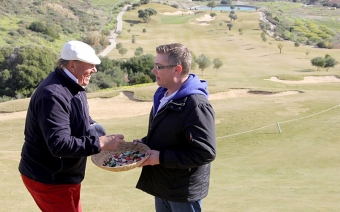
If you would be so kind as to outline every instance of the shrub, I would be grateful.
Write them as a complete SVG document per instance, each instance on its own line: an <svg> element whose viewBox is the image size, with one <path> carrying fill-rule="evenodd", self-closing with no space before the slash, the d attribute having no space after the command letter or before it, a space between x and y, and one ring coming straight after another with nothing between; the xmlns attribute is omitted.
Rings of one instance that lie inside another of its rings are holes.
<svg viewBox="0 0 340 212"><path fill-rule="evenodd" d="M327 48L328 44L328 43L324 41L321 41L319 42L315 45L319 48Z"/></svg>
<svg viewBox="0 0 340 212"><path fill-rule="evenodd" d="M138 84L149 83L153 82L151 78L147 75L141 72L137 72L136 74L133 74L133 76L129 77L129 83L133 85L134 84Z"/></svg>
<svg viewBox="0 0 340 212"><path fill-rule="evenodd" d="M14 100L14 98L7 96L4 96L0 97L0 102L5 102L9 101Z"/></svg>
<svg viewBox="0 0 340 212"><path fill-rule="evenodd" d="M14 31L9 31L8 34L12 36L14 36L18 35L18 33Z"/></svg>
<svg viewBox="0 0 340 212"><path fill-rule="evenodd" d="M32 22L28 28L33 31L43 33L45 30L45 25L42 23L38 21L34 22Z"/></svg>
<svg viewBox="0 0 340 212"><path fill-rule="evenodd" d="M26 36L26 31L23 29L20 28L17 30L20 35L25 36Z"/></svg>

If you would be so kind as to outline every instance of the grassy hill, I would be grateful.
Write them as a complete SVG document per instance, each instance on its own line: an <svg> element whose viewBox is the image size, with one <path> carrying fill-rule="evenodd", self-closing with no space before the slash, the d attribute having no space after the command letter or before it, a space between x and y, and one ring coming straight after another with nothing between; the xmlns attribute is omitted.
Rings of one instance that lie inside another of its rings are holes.
<svg viewBox="0 0 340 212"><path fill-rule="evenodd" d="M118 0L108 1L109 0L95 1L84 1L80 0L68 1L64 0L58 1L51 0L43 1L39 0L29 1L14 0L8 1L1 1L0 14L0 46L9 45L17 46L28 45L48 46L54 51L59 52L61 47L67 40L74 39L79 39L88 32L105 30L109 27L113 28L114 20L111 19L122 8L117 6L119 2ZM59 38L55 39L43 33L35 32L28 29L32 22L39 22L51 27L59 33Z"/></svg>

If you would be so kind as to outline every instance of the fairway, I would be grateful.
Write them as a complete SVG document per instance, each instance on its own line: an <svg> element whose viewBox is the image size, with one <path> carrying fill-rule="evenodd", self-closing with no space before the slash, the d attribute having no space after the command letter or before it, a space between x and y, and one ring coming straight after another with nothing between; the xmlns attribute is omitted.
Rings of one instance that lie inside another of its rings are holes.
<svg viewBox="0 0 340 212"><path fill-rule="evenodd" d="M116 41L129 51L123 56L115 49L106 56L116 59L132 57L136 48L142 47L145 54L154 54L157 45L175 42L184 43L196 57L203 54L211 60L218 58L223 61L223 66L216 71L212 66L203 71L196 68L192 72L208 82L209 98L216 114L217 158L212 163L211 182L209 194L203 201L203 211L208 212L338 212L340 207L340 149L339 145L340 131L340 64L331 69L318 71L311 64L310 60L315 57L324 57L327 53L340 62L340 49L321 49L302 45L296 48L293 42L275 40L267 35L267 42L262 42L259 24L260 13L235 11L239 18L234 22L230 31L227 26L229 12L216 12L216 17L210 18L210 11L194 14L187 13L169 6L151 3L140 7L141 9L154 8L158 13L147 23L142 22L136 10L127 11L123 17L123 30ZM0 104L0 185L0 211L19 211L32 212L39 211L23 184L17 169L24 137L23 133L26 111L12 112L27 107L28 98ZM142 137L147 133L148 115L152 104L151 99L157 85L153 83L147 85L123 88L118 90L108 90L89 94L90 113L92 118L105 127L108 134L123 133L127 142ZM119 212L131 211L148 212L154 211L153 197L135 188L141 169L137 168L129 171L117 173L104 170L94 165L89 156L81 198L83 211L90 212L114 211ZM130 42L133 34L136 38L136 43ZM279 43L283 44L282 53L278 47ZM244 34L238 34L241 27Z"/></svg>

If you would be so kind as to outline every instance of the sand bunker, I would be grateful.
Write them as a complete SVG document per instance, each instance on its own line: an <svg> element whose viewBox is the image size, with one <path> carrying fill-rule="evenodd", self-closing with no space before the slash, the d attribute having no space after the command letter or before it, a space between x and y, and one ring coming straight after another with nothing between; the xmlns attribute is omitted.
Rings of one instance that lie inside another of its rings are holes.
<svg viewBox="0 0 340 212"><path fill-rule="evenodd" d="M276 93L267 92L263 91L252 91L249 89L232 89L226 92L222 92L214 94L209 95L209 100L226 99L230 98L243 97L260 95L277 96L283 96L297 94L301 93L298 91L287 91Z"/></svg>
<svg viewBox="0 0 340 212"><path fill-rule="evenodd" d="M215 17L211 17L211 16L206 14L202 17L195 19L195 22L190 23L192 24L205 25L209 25L209 21L215 20ZM192 11L182 12L184 11L177 11L175 12L165 12L160 14L165 15L190 15L196 13Z"/></svg>
<svg viewBox="0 0 340 212"><path fill-rule="evenodd" d="M215 20L215 19L216 18L211 16L207 14L202 17L195 19L195 22L190 23L192 24L205 25L210 25L208 22Z"/></svg>
<svg viewBox="0 0 340 212"><path fill-rule="evenodd" d="M95 120L100 120L118 118L124 118L135 117L144 115L148 115L152 106L152 102L145 102L137 101L133 99L133 92L121 92L118 96L111 98L94 98L88 99L89 106L90 112L91 117ZM278 93L274 93L259 91L252 92L248 89L231 89L230 91L213 94L209 95L209 100L223 99L241 97L261 95L275 96L279 96L290 95L300 93L297 91L289 91ZM22 112L6 113L0 113L0 120L25 119L26 111L20 111Z"/></svg>
<svg viewBox="0 0 340 212"><path fill-rule="evenodd" d="M118 96L111 98L93 98L88 100L91 118L92 117L94 120L101 119L124 118L133 117L149 114L150 110L152 106L152 102L140 102L133 99L133 92L121 92Z"/></svg>
<svg viewBox="0 0 340 212"><path fill-rule="evenodd" d="M288 84L306 84L321 83L338 82L340 82L340 80L338 77L334 76L306 76L308 77L304 77L304 80L296 81L285 80L281 80L276 77L272 77L269 79L264 79L267 80Z"/></svg>

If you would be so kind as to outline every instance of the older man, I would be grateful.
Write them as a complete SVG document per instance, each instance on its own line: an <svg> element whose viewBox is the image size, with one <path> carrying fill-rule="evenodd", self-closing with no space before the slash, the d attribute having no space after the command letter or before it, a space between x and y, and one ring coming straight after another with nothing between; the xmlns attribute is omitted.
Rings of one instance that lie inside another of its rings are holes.
<svg viewBox="0 0 340 212"><path fill-rule="evenodd" d="M153 103L153 107L150 113L149 124L147 136L140 140L136 139L134 142L142 142L148 145L152 149L147 152L150 156L142 165L143 167L139 180L136 187L154 196L155 196L155 207L157 212L200 212L202 209L202 199L207 196L209 187L210 169L210 163L216 158L216 145L214 115L214 111L208 100L207 82L203 80L199 80L197 76L189 73L191 65L191 56L190 52L184 45L177 43L158 46L156 49L157 54L155 60L155 65L152 71L155 76L159 87L154 94Z"/></svg>
<svg viewBox="0 0 340 212"><path fill-rule="evenodd" d="M84 178L87 156L98 153L102 150L108 150L117 148L117 146L125 142L123 135L119 134L106 136L105 131L101 125L95 123L90 117L86 95L85 88L89 83L92 74L98 71L95 66L101 62L92 47L80 41L69 41L64 46L61 52L61 57L57 62L57 67L47 78L42 81L32 96L27 113L25 128L24 133L25 137L19 167L23 182L37 204L41 211L45 211L52 212L56 211L81 212L80 193L81 183Z"/></svg>

